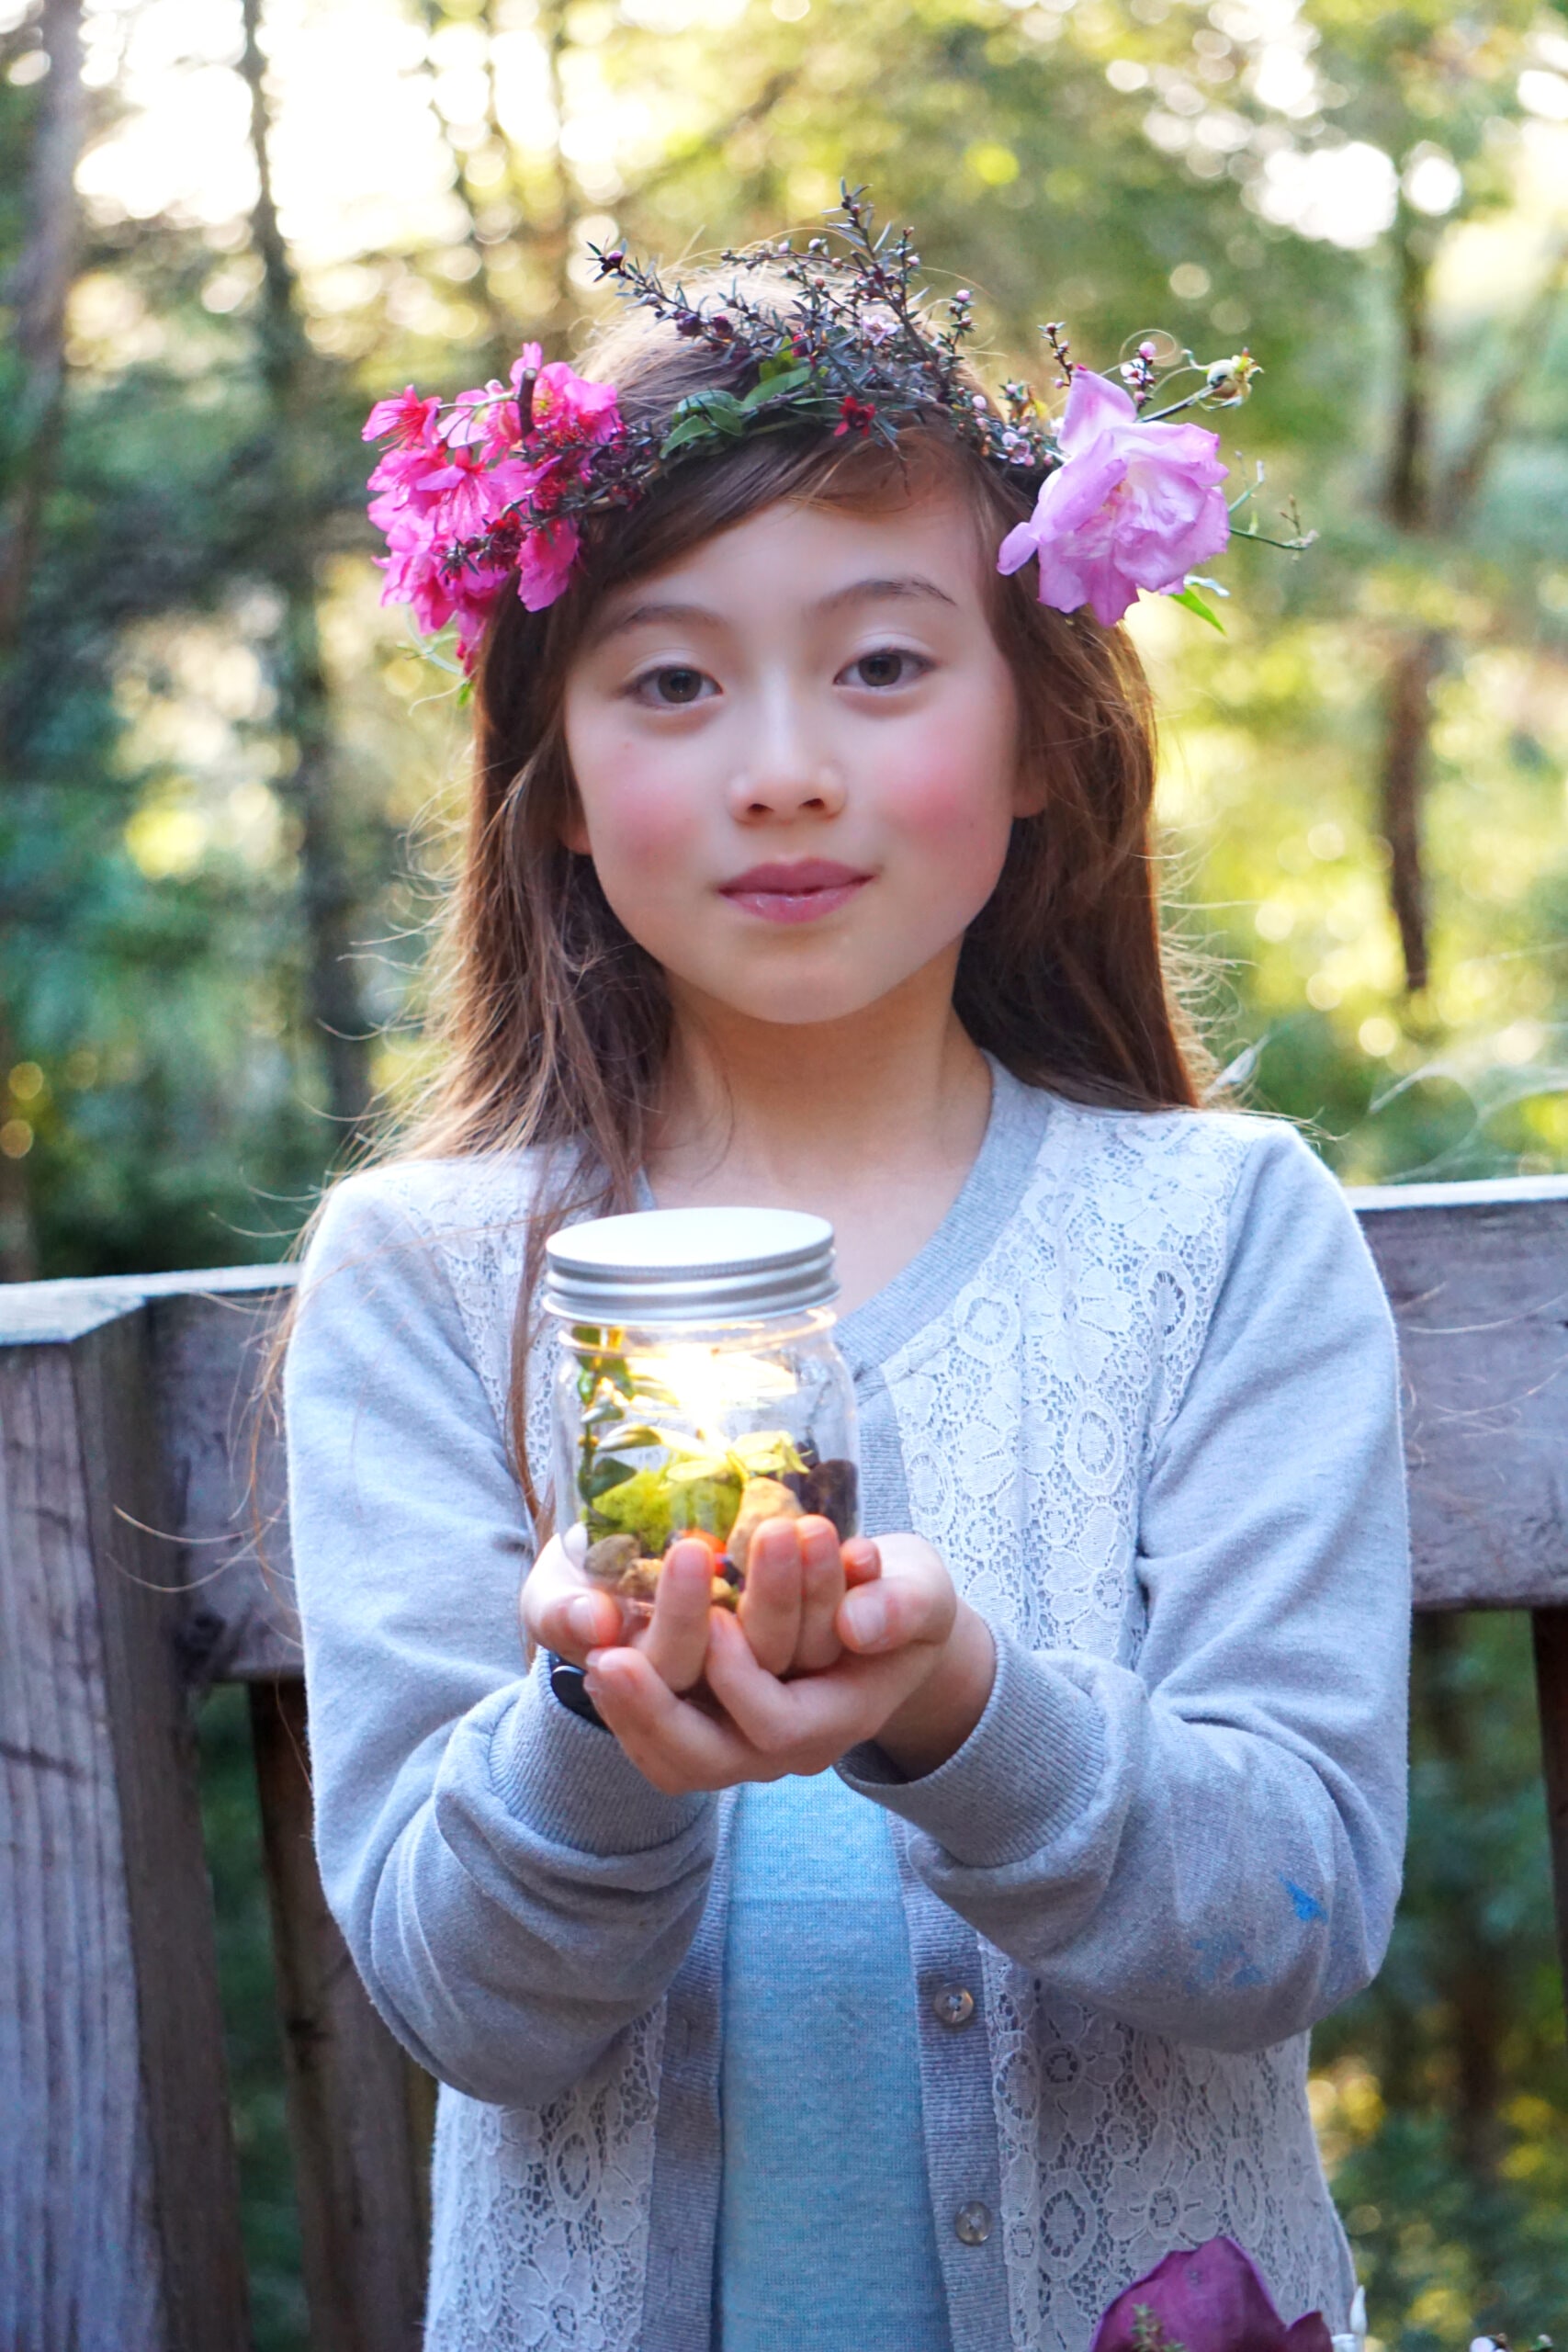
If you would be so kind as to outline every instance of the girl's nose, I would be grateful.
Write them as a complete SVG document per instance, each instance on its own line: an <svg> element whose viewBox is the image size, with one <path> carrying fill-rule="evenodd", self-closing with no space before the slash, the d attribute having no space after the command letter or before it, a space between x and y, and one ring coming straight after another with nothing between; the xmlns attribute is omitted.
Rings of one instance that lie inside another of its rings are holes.
<svg viewBox="0 0 1568 2352"><path fill-rule="evenodd" d="M831 817L844 807L845 792L837 763L787 714L774 712L761 721L743 763L730 780L728 796L730 815L739 821L770 819L787 821L800 816Z"/></svg>

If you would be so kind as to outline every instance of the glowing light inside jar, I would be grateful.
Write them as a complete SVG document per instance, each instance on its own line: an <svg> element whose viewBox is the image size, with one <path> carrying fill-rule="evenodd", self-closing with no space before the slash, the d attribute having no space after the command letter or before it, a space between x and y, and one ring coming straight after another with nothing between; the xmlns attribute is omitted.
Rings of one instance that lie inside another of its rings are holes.
<svg viewBox="0 0 1568 2352"><path fill-rule="evenodd" d="M711 1451L723 1452L728 1442L726 1417L794 1396L797 1385L795 1374L776 1359L725 1349L675 1343L655 1354L627 1356L626 1364L634 1380L660 1384L675 1397L682 1415L690 1421L699 1441Z"/></svg>

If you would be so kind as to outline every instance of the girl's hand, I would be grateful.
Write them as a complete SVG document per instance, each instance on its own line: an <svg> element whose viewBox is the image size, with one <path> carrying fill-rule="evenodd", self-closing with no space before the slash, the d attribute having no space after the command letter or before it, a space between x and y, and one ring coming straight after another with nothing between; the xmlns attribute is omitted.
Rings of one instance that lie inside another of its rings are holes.
<svg viewBox="0 0 1568 2352"><path fill-rule="evenodd" d="M795 1521L780 1518L764 1522L752 1537L748 1556L746 1581L738 1610L739 1622L758 1664L777 1677L819 1672L835 1663L843 1652L835 1620L848 1589L876 1579L882 1574L876 1544L863 1538L852 1538L842 1545L830 1521L809 1514Z"/></svg>
<svg viewBox="0 0 1568 2352"><path fill-rule="evenodd" d="M702 1679L708 1644L713 1568L713 1553L700 1541L676 1544L664 1559L650 1615L624 1607L615 1596L591 1584L581 1565L582 1544L577 1532L549 1540L523 1582L518 1603L524 1639L581 1667L592 1653L615 1644L636 1651L671 1693L691 1689Z"/></svg>
<svg viewBox="0 0 1568 2352"><path fill-rule="evenodd" d="M604 1719L648 1781L671 1795L822 1771L860 1742L876 1738L899 1770L913 1778L931 1770L963 1743L984 1710L994 1675L994 1648L985 1622L958 1599L942 1560L924 1540L907 1534L879 1541L880 1571L845 1595L831 1622L840 1653L834 1663L784 1680L758 1659L746 1630L721 1610L709 1613L705 1686L724 1714L685 1700L641 1645L625 1643L593 1650L586 1686ZM773 1620L762 1605L758 1624L778 1656L789 1629L787 1606ZM865 1563L858 1546L844 1546L852 1575Z"/></svg>
<svg viewBox="0 0 1568 2352"><path fill-rule="evenodd" d="M694 1542L673 1545L661 1569L650 1618L589 1582L581 1562L587 1546L579 1529L548 1542L523 1583L519 1607L524 1638L582 1667L591 1650L624 1644L640 1649L672 1690L688 1690L701 1679L708 1645L713 1557L705 1544ZM781 1519L764 1523L752 1539L739 1616L754 1654L769 1671L779 1675L819 1670L841 1655L834 1621L847 1587L874 1579L880 1572L875 1544L856 1538L840 1549L835 1529L825 1517L808 1516L793 1522Z"/></svg>

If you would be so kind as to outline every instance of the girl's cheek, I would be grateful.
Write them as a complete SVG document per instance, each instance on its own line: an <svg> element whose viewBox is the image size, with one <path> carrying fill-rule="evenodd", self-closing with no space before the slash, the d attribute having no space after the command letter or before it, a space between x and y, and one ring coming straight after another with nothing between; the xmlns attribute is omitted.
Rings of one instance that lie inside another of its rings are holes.
<svg viewBox="0 0 1568 2352"><path fill-rule="evenodd" d="M690 788L677 776L638 759L630 746L625 760L609 772L615 779L600 791L584 794L590 832L596 844L595 855L602 871L607 864L631 876L650 867L664 870L685 856L702 828Z"/></svg>
<svg viewBox="0 0 1568 2352"><path fill-rule="evenodd" d="M927 737L887 780L886 802L890 827L909 845L945 867L951 864L964 871L993 867L1005 852L1011 827L1010 797L1004 783L1009 747L998 743L994 759L976 755L976 743L934 741Z"/></svg>

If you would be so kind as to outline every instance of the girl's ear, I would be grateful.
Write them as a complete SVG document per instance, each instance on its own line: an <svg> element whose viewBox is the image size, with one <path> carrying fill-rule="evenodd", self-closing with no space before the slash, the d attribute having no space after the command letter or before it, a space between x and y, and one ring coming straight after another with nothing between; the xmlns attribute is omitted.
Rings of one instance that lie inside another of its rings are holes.
<svg viewBox="0 0 1568 2352"><path fill-rule="evenodd" d="M558 829L558 837L563 846L574 854L591 855L591 843L580 797L573 779L569 775L565 782L564 797L565 805Z"/></svg>
<svg viewBox="0 0 1568 2352"><path fill-rule="evenodd" d="M1050 794L1049 780L1042 771L1032 773L1021 764L1014 781L1012 812L1015 818L1021 819L1039 815L1048 804Z"/></svg>

